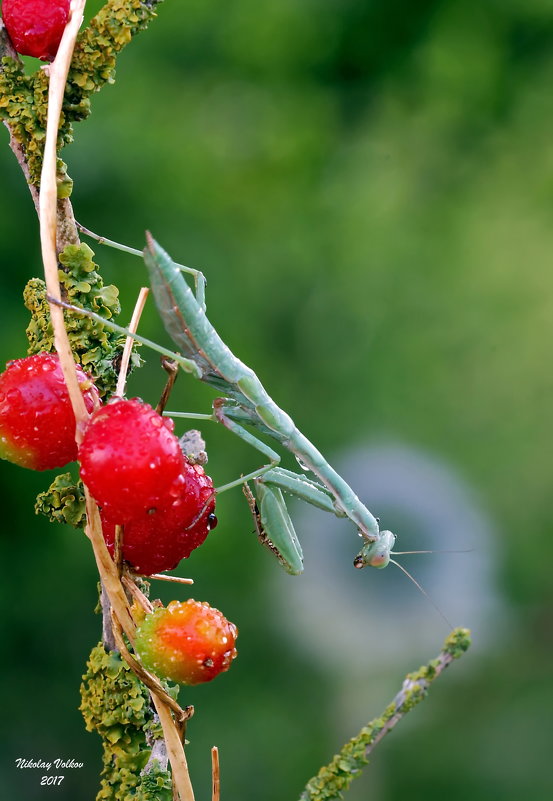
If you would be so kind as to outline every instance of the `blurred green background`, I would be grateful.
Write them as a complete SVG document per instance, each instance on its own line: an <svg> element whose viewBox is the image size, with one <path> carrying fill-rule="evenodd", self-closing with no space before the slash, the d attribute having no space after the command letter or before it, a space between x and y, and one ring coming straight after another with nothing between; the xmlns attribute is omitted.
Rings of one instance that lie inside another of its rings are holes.
<svg viewBox="0 0 553 801"><path fill-rule="evenodd" d="M390 0L283 0L264 3L166 0L155 23L120 58L116 85L102 91L65 156L75 183L73 199L78 219L103 235L140 247L148 227L176 258L208 273L208 315L237 354L256 369L274 397L331 459L342 466L375 513L401 536L400 547L474 548L473 552L404 558L446 615L475 631L475 647L433 690L428 700L375 753L372 764L350 792L350 801L460 800L544 801L551 798L553 563L551 492L553 272L553 5L547 0ZM256 542L243 498L237 490L218 500L219 527L178 572L196 579L191 595L219 607L240 627L239 656L231 671L211 685L182 691L181 700L197 707L188 731L190 765L199 800L210 795L210 745L221 747L223 799L278 801L295 798L319 765L390 700L405 673L438 651L448 628L428 602L395 570L355 572L350 564L360 544L350 526L296 510L298 532L306 531L306 577L288 578ZM33 500L52 478L0 463L4 525L1 552L3 727L1 798L23 801L51 797L92 801L96 793L100 743L84 729L79 712L79 684L88 652L99 636L95 567L85 536L34 517ZM27 315L20 298L26 279L40 273L38 226L30 198L2 128L0 226L2 271L0 356L3 361L24 355ZM256 467L260 457L221 429L204 429L216 484ZM145 274L139 260L95 247L106 279L119 284L127 318ZM40 788L40 771L14 769L16 757L84 761L83 770L68 771L61 787ZM148 354L148 365L131 379L129 392L155 404L164 380L156 356ZM181 375L170 406L205 412L213 397L208 389ZM167 342L152 304L143 317L142 334ZM155 596L185 598L186 591L154 586Z"/></svg>

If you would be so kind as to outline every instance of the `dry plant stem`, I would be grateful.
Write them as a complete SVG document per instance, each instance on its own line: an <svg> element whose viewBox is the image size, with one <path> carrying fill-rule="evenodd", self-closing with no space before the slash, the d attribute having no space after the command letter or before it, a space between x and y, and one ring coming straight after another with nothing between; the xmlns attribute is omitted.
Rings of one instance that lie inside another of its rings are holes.
<svg viewBox="0 0 553 801"><path fill-rule="evenodd" d="M215 745L211 750L212 766L212 801L220 801L220 777L219 754L218 749Z"/></svg>
<svg viewBox="0 0 553 801"><path fill-rule="evenodd" d="M102 532L100 516L97 505L85 486L85 491L87 515L87 532L91 541L99 573L106 591L110 604L131 644L134 643L135 629L135 624L131 614L129 604L118 575L116 566L110 555L104 540Z"/></svg>
<svg viewBox="0 0 553 801"><path fill-rule="evenodd" d="M117 633L120 625L132 645L134 641L136 628L130 609L116 566L109 553L102 534L100 515L97 505L85 488L87 512L87 527L93 548L99 572L113 611L113 620L117 620L117 625L113 625L114 635L117 643ZM194 801L194 797L183 746L179 731L179 722L172 717L170 710L176 702L170 698L171 704L151 690L152 679L130 655L121 637L118 646L124 659L126 651L132 661L131 668L151 691L152 699L161 723L173 774L173 779L181 801ZM178 720L188 715L179 707Z"/></svg>
<svg viewBox="0 0 553 801"><path fill-rule="evenodd" d="M64 31L57 55L49 70L48 116L38 204L41 242L47 293L57 300L61 300L58 272L57 248L59 244L58 231L58 212L63 217L61 239L71 238L73 219L71 204L62 200L58 211L56 171L57 173L57 137L65 87L75 42L83 17L86 0L72 0L69 21ZM132 644L134 640L135 626L116 566L110 556L103 537L99 512L96 504L89 493L85 490L87 513L87 533L92 543L102 583L116 618ZM76 441L81 441L88 414L77 379L75 363L65 328L62 307L51 303L50 310L55 343L76 420ZM153 694L153 700L161 722L173 771L174 784L182 801L194 801L187 765L176 722L171 715L169 703L170 697L162 701ZM29 174L23 153L16 149L15 153L24 173ZM74 240L78 240L75 229Z"/></svg>
<svg viewBox="0 0 553 801"><path fill-rule="evenodd" d="M155 677L148 673L130 654L123 639L121 630L116 617L112 612L112 621L115 640L122 657L129 665L133 671L148 688L162 727L167 753L171 764L173 775L173 794L176 801L195 801L182 741L182 733L184 729L184 725L192 711L191 707L184 710L166 692ZM171 714L171 709L175 714L175 719Z"/></svg>
<svg viewBox="0 0 553 801"><path fill-rule="evenodd" d="M65 29L56 58L49 68L49 86L47 126L39 198L40 237L46 284L48 293L60 299L60 288L58 276L58 265L56 245L57 221L57 183L56 179L57 159L57 137L64 92L71 59L77 35L82 21L86 0L73 0L71 7L71 17ZM84 426L89 416L78 383L74 360L64 323L63 312L60 307L50 304L50 311L56 348L68 390L76 421L76 439L78 444L82 437Z"/></svg>
<svg viewBox="0 0 553 801"><path fill-rule="evenodd" d="M130 334L126 339L122 356L115 395L119 397L123 397L125 392L126 379L134 341L133 337ZM135 305L129 328L131 334L136 333L139 323L149 292L149 288L142 287Z"/></svg>
<svg viewBox="0 0 553 801"><path fill-rule="evenodd" d="M186 718L186 713L180 706L165 690L157 678L146 670L132 655L129 651L123 639L120 626L112 609L112 624L114 636L117 647L122 657L133 671L155 696L173 710L179 723Z"/></svg>
<svg viewBox="0 0 553 801"><path fill-rule="evenodd" d="M122 564L123 560L122 557L123 535L124 533L122 525L116 525L115 528L114 555L114 561L117 571L119 578L122 573Z"/></svg>
<svg viewBox="0 0 553 801"><path fill-rule="evenodd" d="M154 574L147 577L149 579L155 579L164 581L177 583L189 585L194 584L194 580L189 578L182 578L180 577L161 574Z"/></svg>
<svg viewBox="0 0 553 801"><path fill-rule="evenodd" d="M126 575L123 575L122 579L122 583L136 600L146 613L151 613L154 608L148 598L142 593L133 580Z"/></svg>
<svg viewBox="0 0 553 801"><path fill-rule="evenodd" d="M106 649L110 651L116 650L116 647L111 620L109 599L103 582L101 582L101 586L100 603L102 611L102 641Z"/></svg>
<svg viewBox="0 0 553 801"><path fill-rule="evenodd" d="M180 796L181 801L194 801L194 795L190 779L185 755L182 741L176 724L169 709L156 695L152 695L152 699L160 720L172 769L174 785L177 789Z"/></svg>
<svg viewBox="0 0 553 801"><path fill-rule="evenodd" d="M179 371L178 364L173 360L166 357L162 357L161 362L163 368L168 374L168 378L160 399L156 407L156 412L161 415L165 409L170 396Z"/></svg>

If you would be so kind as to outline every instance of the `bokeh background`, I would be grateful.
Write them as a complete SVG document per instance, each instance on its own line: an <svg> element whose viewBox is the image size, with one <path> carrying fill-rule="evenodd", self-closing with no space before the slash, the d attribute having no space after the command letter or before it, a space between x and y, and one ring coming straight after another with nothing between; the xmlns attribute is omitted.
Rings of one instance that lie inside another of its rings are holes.
<svg viewBox="0 0 553 801"><path fill-rule="evenodd" d="M371 765L352 787L349 801L462 800L543 801L551 798L553 564L551 483L553 279L553 8L549 0L273 0L267 1L166 0L155 23L120 57L116 86L104 88L65 154L75 185L73 198L78 219L101 234L141 247L146 227L179 259L208 273L208 314L233 349L258 372L275 398L347 476L382 522L400 535L398 548L472 549L468 552L402 557L449 620L474 629L475 647L433 688L431 696L376 751ZM256 542L242 494L234 490L218 500L219 527L177 572L195 577L193 596L219 607L240 627L239 656L231 671L211 685L182 691L182 701L197 706L189 731L189 757L198 799L209 797L211 744L221 747L223 799L277 801L296 798L309 776L392 697L405 673L438 651L448 625L397 569L354 571L350 564L360 544L350 525L297 506L293 512L306 553L306 575L289 578ZM2 704L1 797L21 801L50 797L93 801L101 749L96 735L85 732L79 712L79 684L88 652L99 636L95 566L85 536L34 516L33 499L55 475L33 474L2 462ZM0 358L4 361L25 353L23 285L40 271L38 228L30 197L1 129L0 245L2 269ZM259 465L259 456L214 425L204 429L215 483L222 483ZM127 318L146 274L139 260L95 247L106 280L119 284ZM83 761L57 789L39 787L40 771L14 769L16 757ZM131 378L129 392L155 403L164 381L156 356L148 353L148 364ZM208 389L181 375L171 404L174 409L206 411L213 397ZM167 342L152 304L143 317L142 334ZM162 585L153 590L166 601L187 594ZM102 4L89 1L89 15Z"/></svg>

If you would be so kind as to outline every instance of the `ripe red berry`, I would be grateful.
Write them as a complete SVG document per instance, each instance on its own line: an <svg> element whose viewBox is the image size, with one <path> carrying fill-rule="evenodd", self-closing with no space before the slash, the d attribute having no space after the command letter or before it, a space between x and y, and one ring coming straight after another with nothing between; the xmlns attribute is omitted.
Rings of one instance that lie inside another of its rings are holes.
<svg viewBox="0 0 553 801"><path fill-rule="evenodd" d="M138 399L124 400L118 399L97 411L91 418L79 449L79 459L81 463L81 477L102 509L105 517L114 523L124 524L152 510L169 506L180 499L185 488L186 478L183 471L185 460L178 441L172 432L173 422L160 416L152 407Z"/></svg>
<svg viewBox="0 0 553 801"><path fill-rule="evenodd" d="M213 512L215 504L212 481L198 464L193 466L184 461L183 472L185 481L181 495L171 505L144 512L124 525L123 536L123 557L138 574L147 575L173 569L177 566L181 559L189 557L191 552L204 542L210 530L214 528L217 522ZM110 552L114 556L115 524L102 512L103 533Z"/></svg>
<svg viewBox="0 0 553 801"><path fill-rule="evenodd" d="M75 420L58 355L42 352L38 354L9 362L6 371L0 375L0 457L21 466L37 470L44 470L63 466L77 458L77 447L75 441ZM91 380L78 366L77 377L82 390L86 407L90 412L99 401L99 395Z"/></svg>
<svg viewBox="0 0 553 801"><path fill-rule="evenodd" d="M207 604L190 599L185 602L172 601L167 608L161 608L147 615L137 630L135 647L144 665L162 678L189 685L193 685L210 681L222 672L227 671L236 655L235 643L238 633L237 627L226 619L221 612Z"/></svg>
<svg viewBox="0 0 553 801"><path fill-rule="evenodd" d="M16 51L23 55L33 56L45 61L52 61L56 55L64 29L68 21L69 15L70 0L2 0L2 15L8 33Z"/></svg>

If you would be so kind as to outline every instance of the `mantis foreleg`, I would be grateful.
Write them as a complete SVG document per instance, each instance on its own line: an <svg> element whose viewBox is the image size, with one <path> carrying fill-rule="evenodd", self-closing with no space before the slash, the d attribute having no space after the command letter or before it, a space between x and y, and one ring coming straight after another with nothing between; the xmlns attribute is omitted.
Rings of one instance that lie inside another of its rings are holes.
<svg viewBox="0 0 553 801"><path fill-rule="evenodd" d="M243 486L243 491L247 500L254 522L258 540L274 554L287 572L293 575L299 575L303 570L303 554L280 489L263 485L255 481L258 498L257 501L246 482Z"/></svg>
<svg viewBox="0 0 553 801"><path fill-rule="evenodd" d="M301 474L297 474L276 466L259 477L256 482L256 486L261 483L275 487L314 506L339 517L345 517L345 513L337 507L331 496L323 486L316 483Z"/></svg>

